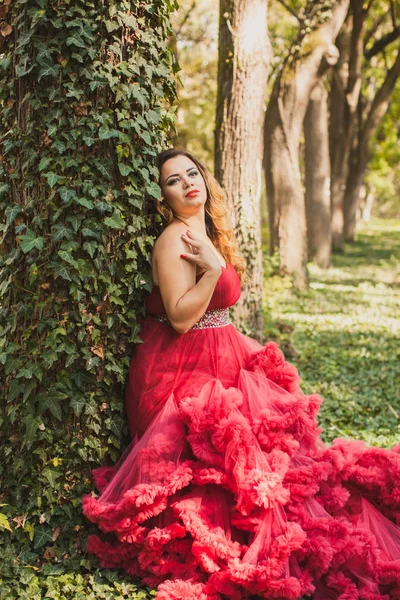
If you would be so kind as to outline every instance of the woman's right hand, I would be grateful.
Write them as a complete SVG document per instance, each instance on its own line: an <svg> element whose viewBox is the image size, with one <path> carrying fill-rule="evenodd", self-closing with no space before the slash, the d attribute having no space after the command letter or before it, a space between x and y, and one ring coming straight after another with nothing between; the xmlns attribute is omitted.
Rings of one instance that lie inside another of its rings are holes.
<svg viewBox="0 0 400 600"><path fill-rule="evenodd" d="M187 261L197 265L202 271L214 271L220 274L222 271L222 267L214 252L211 250L210 246L190 231L182 234L182 240L192 247L194 253L186 253L180 256Z"/></svg>

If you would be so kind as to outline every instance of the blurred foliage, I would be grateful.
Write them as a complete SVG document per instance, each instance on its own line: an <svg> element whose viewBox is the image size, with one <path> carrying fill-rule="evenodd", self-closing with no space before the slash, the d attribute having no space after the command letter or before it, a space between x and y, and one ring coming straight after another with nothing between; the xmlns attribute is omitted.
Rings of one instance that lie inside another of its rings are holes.
<svg viewBox="0 0 400 600"><path fill-rule="evenodd" d="M175 37L172 44L182 70L179 74L178 99L177 136L172 139L174 147L185 148L192 152L212 170L213 169L215 116L217 87L218 37L218 3L213 0L182 0L177 11L173 14L172 23Z"/></svg>
<svg viewBox="0 0 400 600"><path fill-rule="evenodd" d="M400 376L399 372L400 350L398 342L400 329L400 222L374 220L369 227L361 230L355 245L346 245L344 253L334 255L332 268L324 271L310 264L310 289L304 292L295 291L289 278L272 273L264 281L264 310L269 316L265 329L265 339L276 339L289 359L299 370L302 380L302 387L305 393L320 393L324 400L319 417L325 442L342 436L366 440L369 444L390 447L400 442Z"/></svg>
<svg viewBox="0 0 400 600"><path fill-rule="evenodd" d="M389 109L380 127L370 143L371 153L371 159L368 173L365 181L366 189L375 195L375 204L373 211L376 216L394 218L400 216L400 146L399 142L400 136L400 79L399 79L393 94Z"/></svg>
<svg viewBox="0 0 400 600"><path fill-rule="evenodd" d="M182 69L178 89L178 118L177 135L171 140L174 146L187 148L192 151L212 169L214 160L214 140L218 50L218 4L212 0L182 0L172 19L175 35L173 46ZM400 80L394 92L389 109L371 143L371 160L366 181L367 191L372 191L376 197L373 213L383 216L397 216L400 210L400 147L398 143L400 128ZM304 0L285 0L284 4L278 0L272 0L269 5L268 16L268 25L273 54L268 85L270 90L279 70L300 32L310 26L308 12L316 10L317 5ZM363 61L363 108L367 109L376 90L383 80L387 67L392 61L399 42L395 40L381 52L370 59ZM392 16L400 22L398 3L392 3L396 13L388 9L390 4L388 0L382 3L373 3L367 20L366 35L366 50L371 48L376 40L388 33L393 27ZM263 225L266 221L265 196L263 198ZM322 4L329 8L330 0Z"/></svg>
<svg viewBox="0 0 400 600"><path fill-rule="evenodd" d="M400 213L400 146L398 141L400 133L400 79L398 79L391 97L389 107L376 133L370 141L370 152L371 158L365 182L367 192L371 192L375 198L373 212L376 216L399 217ZM399 49L399 40L395 38L379 52L370 58L367 53L373 49L378 40L383 39L400 26L400 3L387 1L379 3L372 3L367 18L365 38L365 52L362 65L363 76L361 92L362 96L361 106L364 116L371 106L377 91L381 86L388 70L394 61Z"/></svg>

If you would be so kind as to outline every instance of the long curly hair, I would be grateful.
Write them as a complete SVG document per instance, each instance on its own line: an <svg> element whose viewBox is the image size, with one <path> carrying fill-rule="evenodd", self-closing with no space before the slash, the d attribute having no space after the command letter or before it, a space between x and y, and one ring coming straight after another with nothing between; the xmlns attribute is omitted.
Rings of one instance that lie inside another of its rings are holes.
<svg viewBox="0 0 400 600"><path fill-rule="evenodd" d="M156 157L156 163L159 173L159 178L158 182L160 186L161 169L164 163L170 159L180 155L188 157L196 166L204 179L207 192L207 199L205 205L205 219L206 233L225 260L233 265L238 274L241 283L247 284L251 281L245 270L246 263L239 250L234 232L227 219L228 214L224 192L215 178L205 166L190 152L185 150L171 148L163 151ZM163 228L167 227L172 221L174 217L174 211L164 202L157 200L156 209L161 216L163 221Z"/></svg>

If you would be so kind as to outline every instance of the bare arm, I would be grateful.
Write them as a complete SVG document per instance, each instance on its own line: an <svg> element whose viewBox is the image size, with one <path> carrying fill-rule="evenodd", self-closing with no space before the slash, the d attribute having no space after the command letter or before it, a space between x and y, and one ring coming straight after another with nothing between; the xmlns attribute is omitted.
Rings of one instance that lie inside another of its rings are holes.
<svg viewBox="0 0 400 600"><path fill-rule="evenodd" d="M175 330L182 334L187 332L204 314L210 301L216 285L221 274L222 268L214 252L204 242L194 241L198 254L194 255L188 252L188 246L180 235L186 230L178 226L173 226L170 231L165 231L157 249L157 271L161 296L169 319ZM206 271L196 284L196 264ZM184 259L179 256L183 253L188 254L188 259Z"/></svg>

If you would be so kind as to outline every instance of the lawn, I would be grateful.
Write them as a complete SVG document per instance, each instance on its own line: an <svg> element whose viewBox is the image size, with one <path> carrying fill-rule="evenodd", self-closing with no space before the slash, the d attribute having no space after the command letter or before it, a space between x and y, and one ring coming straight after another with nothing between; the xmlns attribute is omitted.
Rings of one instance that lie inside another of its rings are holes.
<svg viewBox="0 0 400 600"><path fill-rule="evenodd" d="M328 442L337 436L362 439L372 445L388 447L400 442L400 349L399 340L400 318L400 221L375 221L358 232L356 244L346 244L344 252L334 254L331 268L324 271L313 264L309 264L310 288L304 292L295 291L289 279L272 274L273 265L265 252L265 260L267 275L265 279L263 309L266 316L265 339L277 340L288 359L300 370L302 388L305 393L318 392L324 399L319 418L323 431L323 439Z"/></svg>

